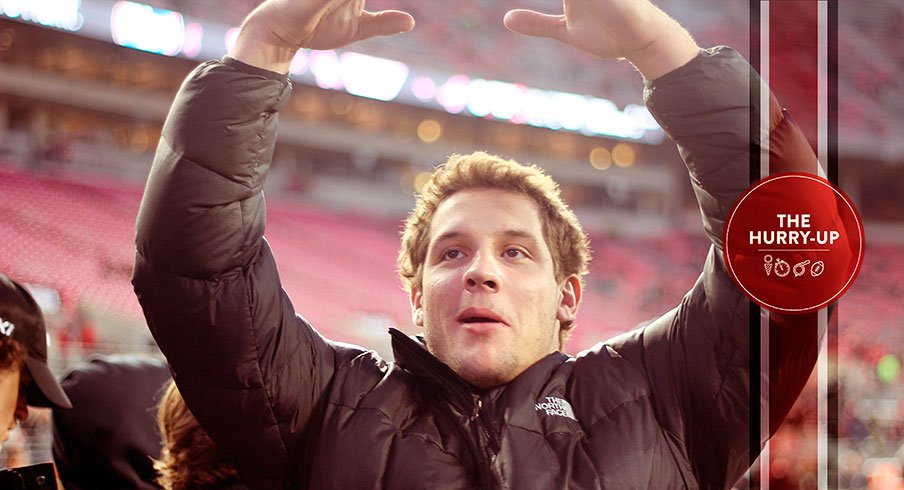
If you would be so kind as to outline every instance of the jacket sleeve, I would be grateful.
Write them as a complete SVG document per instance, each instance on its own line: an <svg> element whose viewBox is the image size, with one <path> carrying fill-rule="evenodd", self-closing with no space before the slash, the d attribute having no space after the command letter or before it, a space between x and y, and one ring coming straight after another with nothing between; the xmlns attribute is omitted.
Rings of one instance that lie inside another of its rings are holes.
<svg viewBox="0 0 904 490"><path fill-rule="evenodd" d="M645 327L613 340L612 347L642 372L648 381L657 418L661 426L677 440L701 488L730 488L750 465L749 436L749 321L750 304L728 276L722 256L722 228L734 204L749 184L750 151L759 151L758 131L750 131L750 120L758 121L758 103L759 77L739 54L725 47L706 50L686 65L646 84L645 97L651 113L675 142L690 174L690 179L701 210L705 230L712 243L701 275L679 306ZM793 402L811 372L818 352L816 330L795 328L805 318L784 316L771 324L770 336L782 336L782 349L773 351L770 363L778 366L769 382L776 396ZM770 142L772 169L814 171L816 158L800 131L788 114L780 109L773 96L769 107L771 131ZM791 407L789 402L770 417L780 421Z"/></svg>
<svg viewBox="0 0 904 490"><path fill-rule="evenodd" d="M262 188L275 146L278 111L288 100L292 87L285 76L252 67L228 58L199 65L184 81L165 122L137 220L137 248L133 284L154 338L167 358L179 388L193 414L253 488L285 488L301 477L298 461L304 461L320 424L315 422L335 368L337 348L325 340L300 317L282 289L271 251L264 237L265 205Z"/></svg>

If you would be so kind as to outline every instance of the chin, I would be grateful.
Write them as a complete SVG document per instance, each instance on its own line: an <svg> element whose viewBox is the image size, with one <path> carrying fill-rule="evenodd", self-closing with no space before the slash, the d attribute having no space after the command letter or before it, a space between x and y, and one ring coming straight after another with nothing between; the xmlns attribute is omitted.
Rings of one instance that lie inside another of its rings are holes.
<svg viewBox="0 0 904 490"><path fill-rule="evenodd" d="M457 370L460 376L474 386L483 389L489 389L506 383L510 381L514 378L511 367L506 362L498 361L491 363L481 363L465 361L459 370Z"/></svg>
<svg viewBox="0 0 904 490"><path fill-rule="evenodd" d="M483 373L472 375L464 374L463 378L472 385L480 389L490 389L507 383L509 380L504 377Z"/></svg>

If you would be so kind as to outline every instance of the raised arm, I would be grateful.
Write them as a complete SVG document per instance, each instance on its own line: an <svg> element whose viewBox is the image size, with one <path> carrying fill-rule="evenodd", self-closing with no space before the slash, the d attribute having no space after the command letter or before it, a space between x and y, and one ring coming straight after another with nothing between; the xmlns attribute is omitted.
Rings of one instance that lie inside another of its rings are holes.
<svg viewBox="0 0 904 490"><path fill-rule="evenodd" d="M251 488L296 488L306 483L306 466L319 430L319 413L336 367L356 352L330 344L294 312L293 305L282 290L274 258L264 237L265 207L262 189L275 146L279 110L288 100L291 90L283 64L295 53L258 39L271 20L274 32L287 35L273 19L279 18L287 25L307 26L302 40L314 40L315 45L335 47L378 31L362 30L362 26L380 26L377 20L361 23L358 19L374 16L363 11L359 2L321 2L316 9L308 2L279 2L265 2L246 22L230 58L200 64L183 83L166 120L137 221L137 250L133 283L151 331L169 363L181 392L192 412L237 468ZM357 33L343 38L345 28ZM316 44L321 39L329 40L330 44Z"/></svg>
<svg viewBox="0 0 904 490"><path fill-rule="evenodd" d="M248 16L242 25L238 39L230 52L230 56L253 66L279 73L286 73L295 54L300 48L323 50L339 48L357 41L376 36L396 34L414 29L414 19L410 14L393 10L370 12L364 10L364 0L319 0L315 1L293 0L271 0L263 3Z"/></svg>
<svg viewBox="0 0 904 490"><path fill-rule="evenodd" d="M643 0L565 0L565 15L553 16L515 10L506 16L506 26L518 32L554 38L602 58L626 58L645 76L645 99L652 114L679 147L701 210L704 227L712 243L701 276L679 306L647 326L612 340L609 345L645 375L660 426L677 440L701 488L729 488L749 465L749 303L727 275L722 256L722 228L733 203L748 186L749 153L759 147L758 133L750 130L751 112L761 109L749 101L758 99L758 76L741 56L726 47L700 51L685 30L656 7ZM781 421L811 371L817 354L816 330L798 328L810 320L783 315L772 323L773 335L782 334L782 347L771 352L776 375L770 382L784 403L770 417ZM810 170L815 157L798 128L773 98L770 110L772 164L785 170Z"/></svg>
<svg viewBox="0 0 904 490"><path fill-rule="evenodd" d="M698 54L699 48L688 32L664 12L646 0L565 0L563 14L555 15L520 9L509 11L504 18L504 25L514 32L526 35L551 38L603 59L628 59L647 80L653 80L687 63Z"/></svg>

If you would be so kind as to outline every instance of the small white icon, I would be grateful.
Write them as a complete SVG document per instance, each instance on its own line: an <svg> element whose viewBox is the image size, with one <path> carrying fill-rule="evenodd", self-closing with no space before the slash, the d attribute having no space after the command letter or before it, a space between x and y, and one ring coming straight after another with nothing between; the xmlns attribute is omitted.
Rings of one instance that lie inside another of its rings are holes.
<svg viewBox="0 0 904 490"><path fill-rule="evenodd" d="M763 265L766 275L769 276L773 273L778 277L787 277L792 271L795 277L802 277L807 271L808 264L811 277L819 277L825 270L825 265L823 261L816 261L811 264L811 260L807 259L797 263L792 266L786 261L780 258L775 257L771 254L767 254L763 256L764 261Z"/></svg>
<svg viewBox="0 0 904 490"><path fill-rule="evenodd" d="M788 275L791 271L791 267L789 263L785 261L780 258L775 258L775 264L774 271L777 277L784 277Z"/></svg>
<svg viewBox="0 0 904 490"><path fill-rule="evenodd" d="M793 266L793 272L795 277L799 277L803 275L806 271L806 266L810 264L810 260L805 260L798 263Z"/></svg>
<svg viewBox="0 0 904 490"><path fill-rule="evenodd" d="M810 271L812 277L817 277L823 273L825 269L824 261L817 261L811 266Z"/></svg>
<svg viewBox="0 0 904 490"><path fill-rule="evenodd" d="M0 334L7 336L11 336L15 328L14 324L0 317Z"/></svg>

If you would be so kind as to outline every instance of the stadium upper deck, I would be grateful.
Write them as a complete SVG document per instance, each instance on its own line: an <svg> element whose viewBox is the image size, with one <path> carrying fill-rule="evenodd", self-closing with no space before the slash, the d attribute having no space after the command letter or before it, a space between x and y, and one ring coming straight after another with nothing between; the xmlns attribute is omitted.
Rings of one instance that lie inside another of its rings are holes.
<svg viewBox="0 0 904 490"><path fill-rule="evenodd" d="M513 2L478 0L427 3L414 0L375 0L367 3L370 10L399 9L411 12L419 22L417 28L409 35L370 40L354 46L356 51L402 61L413 65L493 79L517 82L543 88L598 95L612 100L620 106L640 102L639 77L627 63L602 63L588 55L561 49L554 43L517 36L506 31L500 19L510 8L529 8L555 13L561 10L561 2L546 0L528 0ZM904 129L904 52L898 48L904 27L904 3L891 1L875 2L839 2L839 79L841 125L840 134L845 147L861 155L902 158L904 147L894 142L893 137ZM661 0L659 4L678 19L705 46L720 44L730 45L747 55L750 24L749 1ZM235 25L260 2L254 0L148 0L148 4ZM773 51L783 66L792 67L800 78L812 77L816 67L808 60L795 57L793 49ZM787 13L771 22L792 27L804 17L795 15L795 7L806 2L784 2ZM787 102L803 96L798 89L802 84L788 83L773 87ZM803 126L815 126L815 114L797 114ZM790 49L798 40L787 39Z"/></svg>

